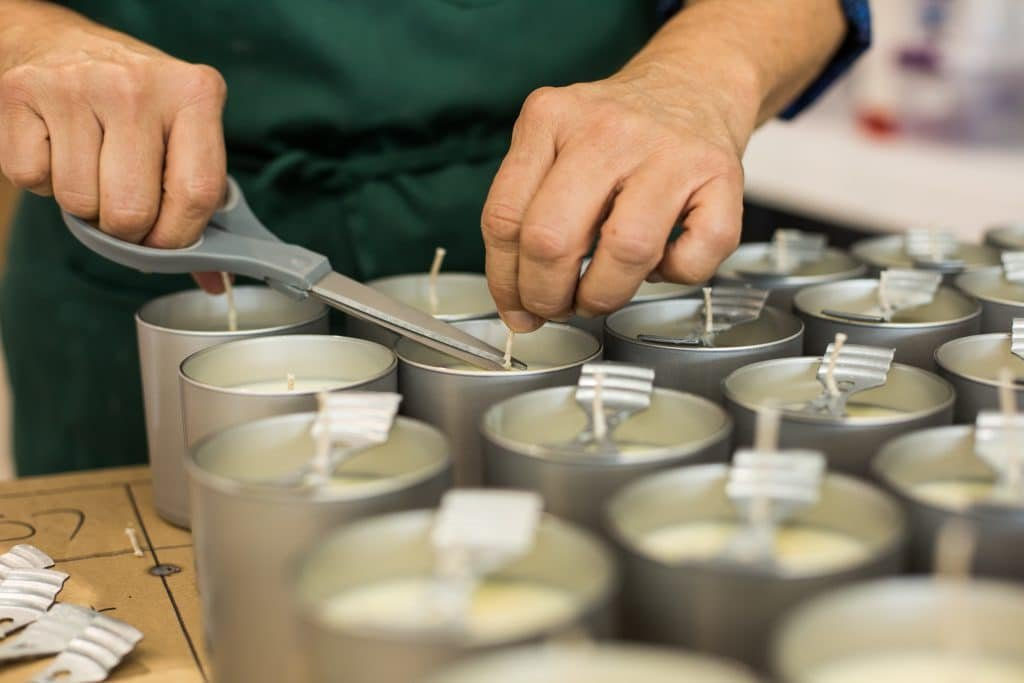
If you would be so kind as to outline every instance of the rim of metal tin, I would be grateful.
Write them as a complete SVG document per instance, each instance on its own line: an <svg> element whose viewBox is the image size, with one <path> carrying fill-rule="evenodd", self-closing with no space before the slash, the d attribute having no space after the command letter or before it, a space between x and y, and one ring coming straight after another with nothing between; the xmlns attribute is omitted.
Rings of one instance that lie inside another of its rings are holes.
<svg viewBox="0 0 1024 683"><path fill-rule="evenodd" d="M675 445L661 446L647 450L629 452L629 459L623 458L620 452L613 458L597 453L589 454L570 449L521 442L487 429L487 424L492 414L501 408L507 401L519 399L527 396L565 391L570 393L576 391L573 386L546 388L523 393L494 405L487 409L481 418L479 427L484 439L493 441L497 445L519 455L540 461L580 467L593 466L617 468L645 467L660 461L685 457L719 442L730 438L734 430L734 424L730 414L717 404L697 395L655 386L653 394L666 394L680 396L699 403L704 403L722 413L724 420L720 430L700 440L690 441Z"/></svg>
<svg viewBox="0 0 1024 683"><path fill-rule="evenodd" d="M758 284L764 283L766 289L782 287L791 288L803 287L849 279L866 274L868 266L855 258L848 251L835 247L827 246L824 253L846 259L850 262L851 268L812 275L760 274L741 275L736 269L728 269L727 262L735 256L745 256L748 251L753 255L759 252L764 252L773 246L770 242L741 244L722 265L714 276L739 282Z"/></svg>
<svg viewBox="0 0 1024 683"><path fill-rule="evenodd" d="M914 268L914 261L905 255L905 237L902 233L864 238L854 243L849 250L854 257L876 268ZM957 252L953 255L963 261L963 266L949 269L930 269L934 272L945 274L954 274L977 268L998 265L998 250L988 245L971 243L957 239ZM980 252L991 251L996 260L991 261L977 260L968 260L963 253L964 248ZM887 254L899 254L902 258L886 258Z"/></svg>
<svg viewBox="0 0 1024 683"><path fill-rule="evenodd" d="M1002 280L1004 270L999 266L980 268L965 272L958 275L955 281L956 287L969 296L982 301L1001 304L1009 306L1024 307L1024 298L1015 300L996 296L978 291L976 280L985 277L995 276Z"/></svg>
<svg viewBox="0 0 1024 683"><path fill-rule="evenodd" d="M937 366L942 370L960 379L995 388L1002 386L996 378L987 378L972 374L968 374L952 368L943 361L940 352L945 348L954 348L955 346L987 341L1002 340L1009 341L1010 335L1006 333L987 333L985 334L972 335L951 340L939 346L933 354ZM1016 387L1013 391L1020 392L1023 388Z"/></svg>
<svg viewBox="0 0 1024 683"><path fill-rule="evenodd" d="M706 353L710 354L743 351L754 349L763 349L786 344L801 337L804 333L805 329L804 323L799 318L768 304L763 309L762 316L766 313L777 316L781 319L789 317L797 322L798 328L796 332L788 336L760 343L743 345L714 347L664 344L647 341L642 341L635 337L627 336L610 327L614 318L638 308L664 304L664 300L640 303L625 307L607 316L604 325L604 333L625 342L651 348L669 350L688 353Z"/></svg>
<svg viewBox="0 0 1024 683"><path fill-rule="evenodd" d="M335 624L326 625L319 616L315 605L301 595L300 588L302 575L307 565L315 559L315 549L291 563L288 579L291 593L304 620L334 632L342 632L366 639L385 639L392 642L424 645L467 645L470 651L499 647L503 649L549 639L569 630L575 625L581 625L614 601L621 579L621 571L610 548L597 535L586 529L544 512L540 523L575 534L603 561L605 579L594 594L584 597L578 610L571 615L537 631L507 640L480 641L464 640L443 631L425 629L421 631L388 628L373 624L361 624L355 627ZM333 532L321 539L321 543L329 543L348 530L368 522L404 518L412 519L429 513L432 517L437 510L426 508L387 513L357 520Z"/></svg>
<svg viewBox="0 0 1024 683"><path fill-rule="evenodd" d="M396 417L395 424L406 423L433 432L440 437L445 445L445 452L434 466L393 477L388 477L352 487L322 487L310 489L283 487L251 482L242 482L228 476L213 473L198 464L195 456L207 443L223 434L241 430L254 423L291 422L306 420L312 423L317 413L305 412L279 415L240 424L208 435L187 451L184 464L189 477L193 477L202 484L220 493L251 500L268 500L316 505L361 500L414 487L427 481L452 467L453 461L450 444L447 438L439 429L425 422L402 416Z"/></svg>
<svg viewBox="0 0 1024 683"><path fill-rule="evenodd" d="M938 381L947 389L948 397L939 404L929 409L888 416L846 417L835 417L805 414L781 409L781 416L784 421L819 424L823 423L859 427L894 425L919 419L939 413L952 407L956 398L956 392L950 382L934 373L907 364L893 363L890 373L899 367L917 376L923 376ZM755 372L762 366L800 363L818 365L821 361L821 357L796 357L771 359L749 364L736 370L722 380L722 389L725 399L755 414L763 405L741 398L728 386L728 380L735 375L746 372Z"/></svg>
<svg viewBox="0 0 1024 683"><path fill-rule="evenodd" d="M412 360L402 353L400 349L404 343L413 343L400 339L393 349L398 361L412 367L434 372L464 377L513 377L532 376L556 372L576 367L601 357L604 347L601 340L585 331L567 324L547 322L544 327L565 332L571 335L580 336L596 343L596 350L589 355L578 360L558 365L531 370L527 363L527 369L510 371L504 370L465 369L439 366ZM490 319L480 319L485 321Z"/></svg>
<svg viewBox="0 0 1024 683"><path fill-rule="evenodd" d="M940 432L962 434L974 432L973 425L956 424L918 430L893 438L884 444L869 465L872 478L880 484L882 488L899 500L905 506L912 506L922 507L934 512L963 519L979 521L996 518L1001 519L1024 517L1024 507L1005 505L995 502L958 508L941 505L925 498L913 495L907 486L902 485L886 468L886 463L906 457L898 448L924 434L936 434Z"/></svg>
<svg viewBox="0 0 1024 683"><path fill-rule="evenodd" d="M205 348L187 357L179 364L178 370L179 380L215 393L237 396L274 397L289 396L306 396L318 394L325 391L352 390L381 379L396 370L398 361L394 353L389 349L378 343L358 338L335 335L324 335L307 334L299 335L264 336L252 338L244 338ZM266 345L279 343L283 339L290 341L315 340L333 340L327 343L339 343L349 346L357 345L378 347L391 355L391 361L387 367L371 376L347 383L340 380L338 386L328 389L306 390L283 390L275 392L266 392L254 393L240 390L236 387L226 387L203 382L187 374L186 365L207 355L224 352L228 348L235 349L242 345Z"/></svg>
<svg viewBox="0 0 1024 683"><path fill-rule="evenodd" d="M293 302L298 306L310 304L317 306L317 312L293 321L270 326L240 329L235 331L227 330L193 330L170 327L152 322L145 317L149 308L176 298L186 299L199 295L212 296L198 289L173 292L147 301L135 313L136 324L148 329L171 333L177 336L212 337L226 337L256 335L266 335L310 324L327 317L330 309L322 303L306 300ZM235 294L252 292L252 291L275 294L285 300L285 296L268 287L256 285L244 285L234 287Z"/></svg>
<svg viewBox="0 0 1024 683"><path fill-rule="evenodd" d="M925 329L953 325L969 321L974 318L980 317L982 310L980 303L953 288L944 285L940 286L940 290L946 290L964 298L968 302L974 304L974 310L970 313L960 317L934 321L922 322L885 322L861 321L827 315L819 311L808 310L805 306L801 305L802 298L830 287L840 287L870 283L878 284L879 280L870 278L861 278L825 283L801 289L795 296L793 301L794 309L802 315L829 322L858 327L892 329Z"/></svg>
<svg viewBox="0 0 1024 683"><path fill-rule="evenodd" d="M434 317L445 322L458 322L472 320L495 318L498 314L496 304L495 307L487 311L450 314L439 314ZM373 279L364 283L368 286L377 289L380 284L418 277L429 278L429 273L405 273ZM482 278L486 281L484 274L462 271L442 271L437 275L441 278L445 277Z"/></svg>
<svg viewBox="0 0 1024 683"><path fill-rule="evenodd" d="M620 488L605 505L602 513L605 530L614 543L630 555L661 567L676 570L699 569L735 576L782 580L793 583L806 581L813 582L825 577L841 577L855 573L883 557L897 553L906 545L909 539L909 529L905 514L896 501L890 501L884 491L868 482L852 476L834 472L825 472L825 482L856 491L855 495L864 494L877 497L882 501L893 506L903 522L889 540L866 554L862 560L838 570L800 573L767 570L758 566L726 563L717 560L687 559L676 562L667 562L642 551L619 527L611 511L611 503L633 491L640 489L656 478L676 475L685 470L709 482L726 478L729 465L722 463L709 464L688 465L649 474Z"/></svg>

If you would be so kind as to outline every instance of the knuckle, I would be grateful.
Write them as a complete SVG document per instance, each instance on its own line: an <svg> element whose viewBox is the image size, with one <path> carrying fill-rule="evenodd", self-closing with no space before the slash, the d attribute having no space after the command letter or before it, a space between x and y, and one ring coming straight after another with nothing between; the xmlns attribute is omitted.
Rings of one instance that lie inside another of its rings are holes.
<svg viewBox="0 0 1024 683"><path fill-rule="evenodd" d="M0 163L0 169L14 186L21 189L29 189L48 184L50 177L50 171L48 163L30 163L6 161Z"/></svg>
<svg viewBox="0 0 1024 683"><path fill-rule="evenodd" d="M551 262L563 260L571 255L567 236L565 231L549 224L536 223L531 225L524 225L521 238L521 251L528 257L541 262Z"/></svg>
<svg viewBox="0 0 1024 683"><path fill-rule="evenodd" d="M553 299L539 298L523 299L523 307L529 312L544 319L549 320L563 317L569 313L569 308L567 303Z"/></svg>
<svg viewBox="0 0 1024 683"><path fill-rule="evenodd" d="M521 112L521 118L528 120L535 120L547 118L560 111L564 105L564 93L560 88L545 86L534 90L524 100Z"/></svg>
<svg viewBox="0 0 1024 683"><path fill-rule="evenodd" d="M613 227L604 229L602 236L602 241L615 261L624 265L635 268L649 268L656 264L660 258L662 251L661 245L646 235Z"/></svg>
<svg viewBox="0 0 1024 683"><path fill-rule="evenodd" d="M227 92L226 82L220 72L211 66L200 64L188 64L183 69L181 78L183 99L186 105L197 102L206 102L210 101L222 103L226 100Z"/></svg>
<svg viewBox="0 0 1024 683"><path fill-rule="evenodd" d="M181 198L186 212L204 218L206 214L212 214L223 202L226 192L226 178L221 176L193 177L181 187Z"/></svg>
<svg viewBox="0 0 1024 683"><path fill-rule="evenodd" d="M98 213L99 205L98 197L95 193L66 188L62 188L54 187L54 196L58 204L63 209L73 215L85 218L92 218Z"/></svg>
<svg viewBox="0 0 1024 683"><path fill-rule="evenodd" d="M155 220L157 210L156 206L148 206L124 204L116 204L104 210L101 217L101 227L107 232L113 235L126 238L139 237L149 231Z"/></svg>
<svg viewBox="0 0 1024 683"><path fill-rule="evenodd" d="M481 218L481 226L485 241L491 241L499 243L507 243L516 241L519 234L522 217L522 211L507 202L491 200L485 204Z"/></svg>
<svg viewBox="0 0 1024 683"><path fill-rule="evenodd" d="M0 94L5 100L14 99L24 99L28 92L38 85L42 79L42 74L37 66L30 64L24 64L9 69L0 76Z"/></svg>
<svg viewBox="0 0 1024 683"><path fill-rule="evenodd" d="M142 101L146 92L146 82L142 75L135 69L126 65L116 64L108 64L102 70L102 78L109 95L117 102L122 105L135 105Z"/></svg>

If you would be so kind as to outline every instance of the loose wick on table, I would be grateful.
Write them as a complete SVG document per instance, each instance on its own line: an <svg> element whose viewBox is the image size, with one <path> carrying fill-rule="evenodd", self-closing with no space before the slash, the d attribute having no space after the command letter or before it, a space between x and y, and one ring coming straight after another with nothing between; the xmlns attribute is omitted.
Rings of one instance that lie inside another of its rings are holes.
<svg viewBox="0 0 1024 683"><path fill-rule="evenodd" d="M125 532L130 542L135 557L144 557L144 553L139 542L136 530L131 527L126 527Z"/></svg>
<svg viewBox="0 0 1024 683"><path fill-rule="evenodd" d="M834 398L840 395L840 391L834 377L835 369L840 352L847 339L847 335L842 333L838 333L835 338L833 352L830 357L825 379L827 388L830 396Z"/></svg>
<svg viewBox="0 0 1024 683"><path fill-rule="evenodd" d="M228 330L234 332L238 330L237 313L233 288L233 284L230 275L225 271L220 273L227 301Z"/></svg>
<svg viewBox="0 0 1024 683"><path fill-rule="evenodd" d="M513 344L515 336L515 332L509 329L507 335L502 365L505 370L512 370L512 356Z"/></svg>
<svg viewBox="0 0 1024 683"><path fill-rule="evenodd" d="M446 253L446 249L438 246L435 250L434 258L429 272L428 281L428 296L432 315L438 314L439 304L437 289L438 278Z"/></svg>

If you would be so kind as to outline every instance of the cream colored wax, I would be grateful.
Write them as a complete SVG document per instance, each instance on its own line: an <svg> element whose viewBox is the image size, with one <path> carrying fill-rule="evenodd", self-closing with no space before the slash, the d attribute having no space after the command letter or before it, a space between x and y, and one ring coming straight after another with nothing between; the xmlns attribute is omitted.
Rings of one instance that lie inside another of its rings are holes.
<svg viewBox="0 0 1024 683"><path fill-rule="evenodd" d="M250 382L235 385L232 389L246 393L259 394L274 394L291 392L304 393L337 390L352 383L348 380L338 379L295 378L293 386L289 387L289 382L287 378L273 380Z"/></svg>
<svg viewBox="0 0 1024 683"><path fill-rule="evenodd" d="M801 679L802 683L1024 683L1024 662L994 657L964 653L924 652L896 652L884 654L871 654L860 657L843 659L823 666Z"/></svg>
<svg viewBox="0 0 1024 683"><path fill-rule="evenodd" d="M776 560L783 570L795 573L813 573L834 570L857 563L867 556L868 548L863 542L849 535L817 527L802 525L788 525L778 528L776 535ZM641 540L641 549L654 558L670 563L686 561L705 561L720 557L743 529L741 523L729 521L701 521L663 527L647 534Z"/></svg>
<svg viewBox="0 0 1024 683"><path fill-rule="evenodd" d="M473 593L464 623L472 640L491 641L514 639L570 619L576 610L576 603L571 593L532 581L483 580ZM328 600L323 608L322 616L328 624L349 628L369 627L410 631L434 629L444 625L442 614L434 607L438 598L438 582L430 577L389 580L348 590Z"/></svg>
<svg viewBox="0 0 1024 683"><path fill-rule="evenodd" d="M939 480L915 484L910 489L911 495L924 501L941 507L962 510L976 503L989 499L992 495L995 484L991 482L964 480Z"/></svg>

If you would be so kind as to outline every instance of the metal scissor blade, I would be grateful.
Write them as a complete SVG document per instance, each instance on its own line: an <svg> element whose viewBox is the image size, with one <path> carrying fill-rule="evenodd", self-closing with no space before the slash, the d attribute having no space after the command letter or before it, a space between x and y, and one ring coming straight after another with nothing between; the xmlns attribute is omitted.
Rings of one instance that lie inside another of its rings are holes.
<svg viewBox="0 0 1024 683"><path fill-rule="evenodd" d="M382 326L398 334L486 370L504 370L504 355L502 351L463 331L424 312L392 299L374 289L332 271L312 286L310 293L325 303L346 313ZM519 361L512 361L515 368L526 369L525 365Z"/></svg>

